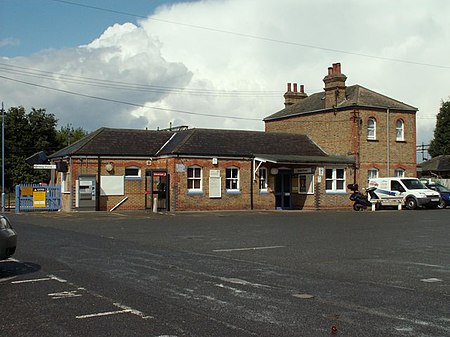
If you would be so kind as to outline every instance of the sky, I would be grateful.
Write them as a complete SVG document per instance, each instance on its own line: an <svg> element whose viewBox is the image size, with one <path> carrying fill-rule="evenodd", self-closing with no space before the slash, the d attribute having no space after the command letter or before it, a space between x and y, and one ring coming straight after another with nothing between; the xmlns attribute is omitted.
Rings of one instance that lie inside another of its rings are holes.
<svg viewBox="0 0 450 337"><path fill-rule="evenodd" d="M163 129L168 127L185 125L191 128L215 128L264 130L263 119L285 107L283 96L288 82L303 84L308 95L324 90L323 78L332 64L339 62L347 78L346 85L360 85L418 108L417 119L417 144L430 144L441 102L450 99L450 29L447 16L450 11L450 0L279 0L204 0L194 1L128 0L0 0L0 99L5 107L44 108L58 119L60 126L70 125L90 131L105 127Z"/></svg>

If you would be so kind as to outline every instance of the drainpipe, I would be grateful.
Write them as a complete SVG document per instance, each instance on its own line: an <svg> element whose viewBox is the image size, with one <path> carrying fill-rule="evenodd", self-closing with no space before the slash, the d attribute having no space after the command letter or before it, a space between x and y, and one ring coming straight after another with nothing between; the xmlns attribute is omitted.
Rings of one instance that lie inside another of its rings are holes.
<svg viewBox="0 0 450 337"><path fill-rule="evenodd" d="M100 209L100 188L101 170L101 161L100 156L98 156L97 169L97 173L96 192L96 211L99 211Z"/></svg>
<svg viewBox="0 0 450 337"><path fill-rule="evenodd" d="M387 130L387 144L386 148L387 154L387 177L390 177L390 110L391 109L387 108Z"/></svg>
<svg viewBox="0 0 450 337"><path fill-rule="evenodd" d="M254 180L253 179L255 167L255 161L253 160L251 160L250 181L250 207L252 211L254 208L253 187Z"/></svg>

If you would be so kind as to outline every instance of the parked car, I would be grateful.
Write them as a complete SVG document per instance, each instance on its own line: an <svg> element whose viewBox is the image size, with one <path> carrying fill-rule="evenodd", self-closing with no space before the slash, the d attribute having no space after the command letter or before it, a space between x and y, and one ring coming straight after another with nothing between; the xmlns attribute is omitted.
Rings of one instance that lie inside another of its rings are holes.
<svg viewBox="0 0 450 337"><path fill-rule="evenodd" d="M441 201L438 206L440 208L444 208L450 205L450 189L443 185L439 183L431 182L426 182L425 185L426 187L435 191L439 192L439 193L441 197Z"/></svg>
<svg viewBox="0 0 450 337"><path fill-rule="evenodd" d="M17 233L12 227L7 217L3 215L0 215L0 261L8 258L14 254L16 250L17 238Z"/></svg>

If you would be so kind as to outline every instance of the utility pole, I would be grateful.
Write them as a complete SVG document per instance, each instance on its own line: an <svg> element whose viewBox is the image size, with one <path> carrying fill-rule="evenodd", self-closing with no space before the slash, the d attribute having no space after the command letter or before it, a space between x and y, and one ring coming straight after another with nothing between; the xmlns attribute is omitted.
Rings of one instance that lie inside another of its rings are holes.
<svg viewBox="0 0 450 337"><path fill-rule="evenodd" d="M1 133L2 141L2 185L1 204L1 208L3 214L5 211L5 145L5 134L4 130L5 122L4 117L5 119L5 114L3 102L2 101L1 113L2 123L1 121L2 126L1 129L2 129Z"/></svg>

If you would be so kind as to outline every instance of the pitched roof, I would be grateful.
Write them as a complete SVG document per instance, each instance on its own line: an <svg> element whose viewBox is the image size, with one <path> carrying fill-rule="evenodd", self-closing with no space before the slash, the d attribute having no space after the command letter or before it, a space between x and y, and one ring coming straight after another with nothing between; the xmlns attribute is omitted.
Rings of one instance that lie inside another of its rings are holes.
<svg viewBox="0 0 450 337"><path fill-rule="evenodd" d="M301 135L285 133L269 133L257 131L230 130L218 129L191 129L185 131L177 138L174 137L169 147L162 150L161 154L191 155L212 156L216 155L229 156L253 156L257 153L293 155L326 156L326 153L322 150L306 135Z"/></svg>
<svg viewBox="0 0 450 337"><path fill-rule="evenodd" d="M344 109L350 107L354 108L357 107L378 108L416 112L418 109L412 106L373 91L359 85L354 85L346 87L346 99L339 104L338 103L337 109ZM325 92L323 91L318 93L315 93L303 99L297 103L287 107L265 118L264 121L266 121L295 116L305 114L330 110L325 108Z"/></svg>
<svg viewBox="0 0 450 337"><path fill-rule="evenodd" d="M167 131L144 130L134 129L123 129L101 128L90 134L73 144L49 156L51 158L56 158L68 156L124 156L145 157L154 156L157 152L170 138L175 133Z"/></svg>
<svg viewBox="0 0 450 337"><path fill-rule="evenodd" d="M347 157L329 156L306 135L286 133L269 133L257 131L228 130L220 129L191 129L174 132L170 131L119 129L101 128L77 142L51 155L52 159L70 156L113 156L136 157L178 156L239 157L258 157L277 162L315 162L354 163L353 157Z"/></svg>
<svg viewBox="0 0 450 337"><path fill-rule="evenodd" d="M450 170L450 155L440 155L421 163L420 165L422 172L430 172L428 171L437 172L449 172Z"/></svg>

